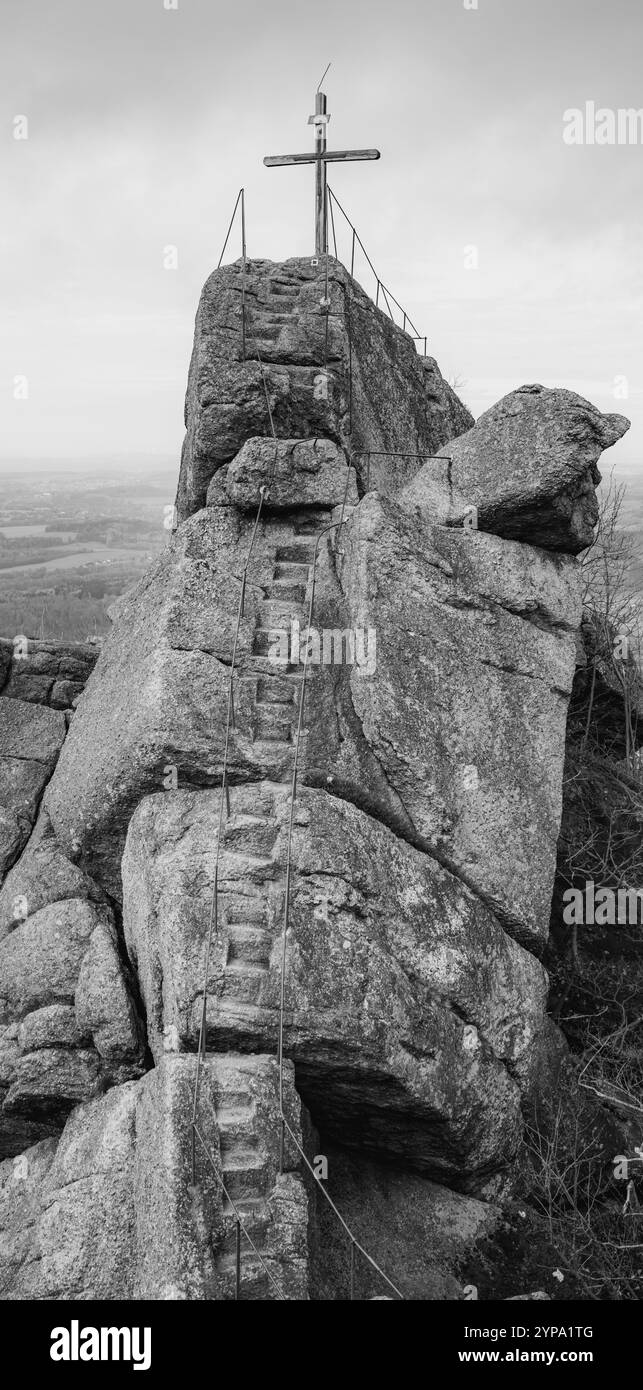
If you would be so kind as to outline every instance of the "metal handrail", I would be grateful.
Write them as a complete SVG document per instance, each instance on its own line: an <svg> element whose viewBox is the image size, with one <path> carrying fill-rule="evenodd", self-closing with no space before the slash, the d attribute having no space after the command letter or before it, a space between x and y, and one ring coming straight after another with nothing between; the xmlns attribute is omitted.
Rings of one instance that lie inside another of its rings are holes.
<svg viewBox="0 0 643 1390"><path fill-rule="evenodd" d="M438 460L443 460L449 463L453 463L453 456L441 455L433 455L411 451L410 452L387 450L370 450L366 451L359 451L352 456L355 460L363 458L367 458L367 469L366 492L369 492L370 482L370 461L371 457L415 458L423 461Z"/></svg>
<svg viewBox="0 0 643 1390"><path fill-rule="evenodd" d="M403 317L402 328L407 333L407 322L413 331L408 335L418 342L424 342L424 356L427 356L427 335L419 334L410 316L389 289L384 285L375 268L356 228L329 184L328 191L332 216L332 205L334 201L352 232L351 261L351 276L354 276L355 250L356 241L360 247L376 280L376 307L378 306L380 290L382 291L391 320L395 323L395 319L389 303L389 298L394 302ZM332 225L335 254L337 259L337 245L333 220Z"/></svg>
<svg viewBox="0 0 643 1390"><path fill-rule="evenodd" d="M327 1202L347 1234L351 1243L351 1300L354 1296L354 1251L358 1250L403 1302L405 1297L400 1290L381 1268L377 1262L365 1249L353 1234L323 1184L323 1179L316 1173L291 1127L284 1117L284 1123L294 1144L311 1174L317 1183Z"/></svg>
<svg viewBox="0 0 643 1390"><path fill-rule="evenodd" d="M246 232L245 209L245 191L243 187L239 190L217 266L219 270L223 259L239 204L241 202L241 231L242 253L242 278L241 287L242 303L241 330L242 344L241 349L243 362L246 362Z"/></svg>

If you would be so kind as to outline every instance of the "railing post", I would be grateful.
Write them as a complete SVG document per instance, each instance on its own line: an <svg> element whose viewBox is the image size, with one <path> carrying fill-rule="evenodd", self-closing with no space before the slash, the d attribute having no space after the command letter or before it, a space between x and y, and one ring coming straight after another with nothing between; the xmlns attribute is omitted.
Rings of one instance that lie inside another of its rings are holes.
<svg viewBox="0 0 643 1390"><path fill-rule="evenodd" d="M353 226L352 244L351 259L351 276L353 276L354 270L355 246L356 232Z"/></svg>
<svg viewBox="0 0 643 1390"><path fill-rule="evenodd" d="M241 212L242 234L242 361L245 362L246 358L246 313L245 290L246 264L246 240L245 217L245 192L243 188L241 190Z"/></svg>
<svg viewBox="0 0 643 1390"><path fill-rule="evenodd" d="M377 282L376 302L376 307L378 307L379 298L380 286L380 282L378 277Z"/></svg>

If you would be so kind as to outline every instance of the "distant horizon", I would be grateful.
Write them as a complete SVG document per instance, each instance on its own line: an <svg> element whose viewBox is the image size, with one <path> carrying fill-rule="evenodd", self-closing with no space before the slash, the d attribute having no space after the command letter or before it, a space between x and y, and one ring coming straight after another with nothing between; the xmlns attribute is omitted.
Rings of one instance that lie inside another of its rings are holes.
<svg viewBox="0 0 643 1390"><path fill-rule="evenodd" d="M68 473L80 473L84 470L109 469L115 473L133 470L148 472L176 472L177 481L180 467L180 457L175 459L163 454L136 453L132 452L126 454L71 456L49 456L0 457L0 478L18 477L27 471L32 477L40 474L44 477ZM604 483L613 474L620 481L643 483L643 461L631 460L627 458L612 462L611 457L612 450L607 450L599 457L598 466Z"/></svg>

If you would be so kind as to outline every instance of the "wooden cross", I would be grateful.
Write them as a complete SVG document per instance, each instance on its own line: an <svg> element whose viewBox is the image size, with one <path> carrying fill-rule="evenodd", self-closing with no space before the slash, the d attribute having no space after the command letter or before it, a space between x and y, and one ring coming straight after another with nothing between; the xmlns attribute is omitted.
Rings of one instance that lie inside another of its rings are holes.
<svg viewBox="0 0 643 1390"><path fill-rule="evenodd" d="M264 165L271 167L299 164L315 164L315 249L316 255L323 255L327 250L327 176L326 165L330 162L347 162L380 159L380 152L376 149L345 151L327 151L326 128L330 117L327 111L327 99L324 93L318 89L315 98L315 114L309 117L308 123L313 125L315 130L315 153L309 153L265 157L263 161Z"/></svg>

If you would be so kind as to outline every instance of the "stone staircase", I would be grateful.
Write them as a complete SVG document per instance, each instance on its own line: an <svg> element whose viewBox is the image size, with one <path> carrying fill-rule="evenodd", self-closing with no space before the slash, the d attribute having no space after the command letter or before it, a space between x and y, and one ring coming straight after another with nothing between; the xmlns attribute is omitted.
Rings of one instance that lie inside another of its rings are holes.
<svg viewBox="0 0 643 1390"><path fill-rule="evenodd" d="M229 1027L231 1041L240 1024L257 1031L259 1015L270 981L270 960L274 942L280 930L283 907L283 876L275 853L281 829L275 810L275 793L269 788L246 784L230 789L230 816L225 823L223 841L219 862L219 892L218 907L219 931L224 943L223 976L208 1013L219 1046Z"/></svg>
<svg viewBox="0 0 643 1390"><path fill-rule="evenodd" d="M271 575L259 605L259 621L254 633L251 659L253 670L252 732L258 758L286 751L284 746L293 745L298 721L300 684L304 667L299 659L299 643L296 644L296 659L292 661L291 636L293 622L298 623L301 634L307 626L315 547L319 532L328 524L329 512L308 510L296 517L275 548ZM287 635L287 660L282 666L271 658L277 630Z"/></svg>
<svg viewBox="0 0 643 1390"><path fill-rule="evenodd" d="M241 1300L276 1300L281 1289L287 1298L306 1299L306 1199L300 1177L293 1172L279 1173L278 1153L280 1126L278 1111L278 1067L273 1057L228 1054L214 1058L208 1067L208 1079L218 1124L222 1177L226 1192L222 1200L220 1228L215 1239L214 1266L217 1299L228 1301L236 1297L237 1235L237 1213L256 1250L241 1234Z"/></svg>
<svg viewBox="0 0 643 1390"><path fill-rule="evenodd" d="M307 1298L306 1197L300 1177L294 1172L279 1173L280 1114L276 1096L270 1116L258 1100L255 1071L270 1063L278 1077L276 1059L257 1055L272 1032L277 1046L277 1013L280 973L272 953L281 951L285 886L283 855L279 850L294 761L303 665L297 658L280 665L270 658L276 629L287 632L289 646L293 621L306 631L316 541L330 519L330 510L306 508L280 518L258 612L250 651L238 676L246 685L253 749L259 761L275 767L275 781L229 787L230 814L224 820L218 879L218 922L222 953L208 993L208 1046L217 1050L208 1060L219 1138L223 1182L227 1193L221 1211L222 1228L216 1239L214 1299L235 1299L237 1259L237 1211L259 1254L241 1237L241 1299L254 1300L279 1299L278 1285L289 1299ZM303 726L299 757L305 761L306 736ZM244 1046L243 1059L224 1048L236 1048ZM299 1166L298 1153L291 1151L291 1167ZM275 323L290 316L275 314Z"/></svg>

